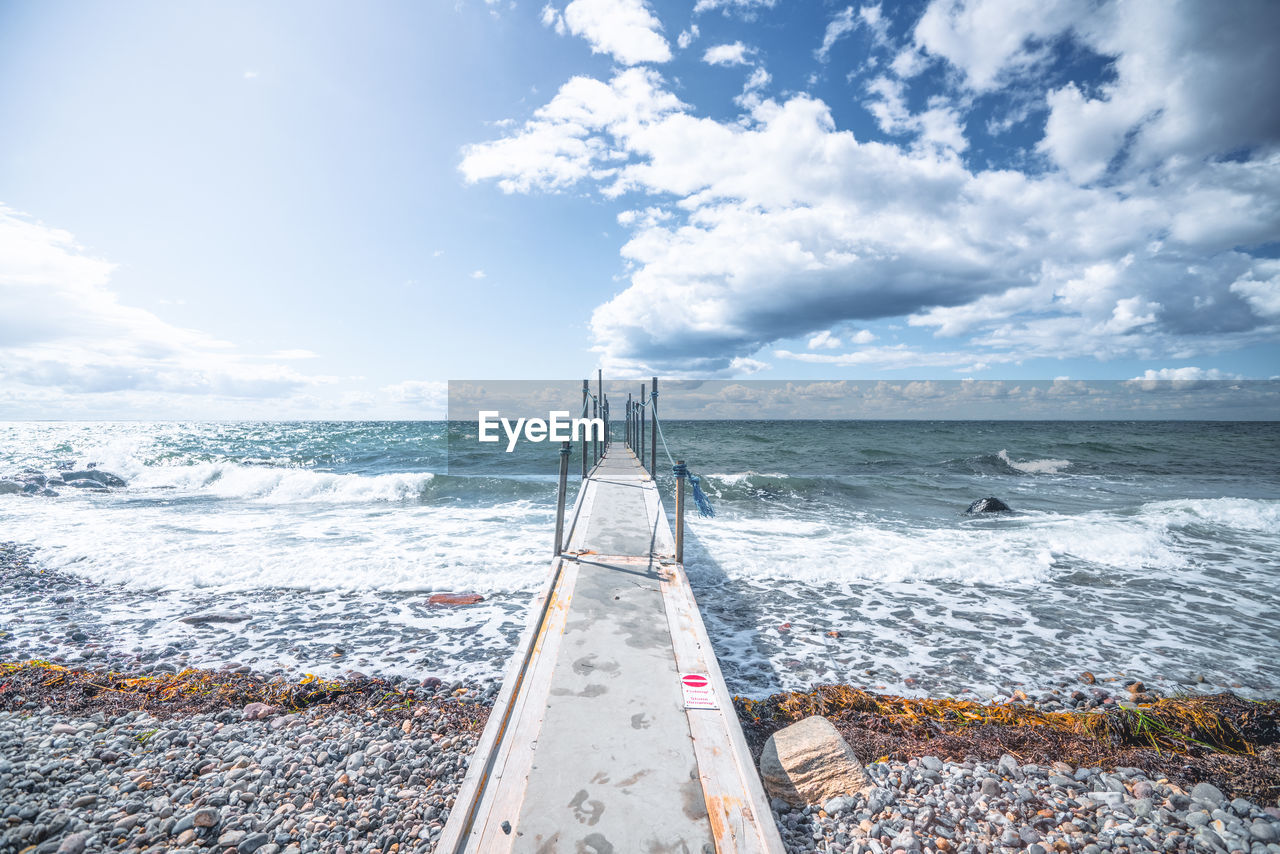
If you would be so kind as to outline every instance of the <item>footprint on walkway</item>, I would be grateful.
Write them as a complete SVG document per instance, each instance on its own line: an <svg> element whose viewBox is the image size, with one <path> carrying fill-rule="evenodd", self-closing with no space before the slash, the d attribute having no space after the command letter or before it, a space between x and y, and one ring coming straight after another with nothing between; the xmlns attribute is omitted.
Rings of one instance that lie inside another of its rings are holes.
<svg viewBox="0 0 1280 854"><path fill-rule="evenodd" d="M588 791L584 789L579 791L569 803L578 821L589 826L594 826L600 819L605 809L605 805L599 800L589 799Z"/></svg>
<svg viewBox="0 0 1280 854"><path fill-rule="evenodd" d="M615 849L606 837L599 833L593 833L578 842L576 846L576 854L614 854Z"/></svg>
<svg viewBox="0 0 1280 854"><path fill-rule="evenodd" d="M632 728L637 730L650 728L652 722L647 713L640 712L631 716L631 724Z"/></svg>

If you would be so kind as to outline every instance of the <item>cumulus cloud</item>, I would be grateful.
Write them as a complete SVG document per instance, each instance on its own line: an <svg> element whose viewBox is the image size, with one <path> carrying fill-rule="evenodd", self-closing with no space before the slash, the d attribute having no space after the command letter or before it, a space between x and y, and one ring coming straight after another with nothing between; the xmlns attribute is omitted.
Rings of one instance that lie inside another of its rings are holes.
<svg viewBox="0 0 1280 854"><path fill-rule="evenodd" d="M645 63L663 63L671 60L670 46L661 34L662 25L644 0L572 0L561 14L549 6L543 9L542 23L554 26L558 32L567 31L586 40L594 53L607 53L624 66Z"/></svg>
<svg viewBox="0 0 1280 854"><path fill-rule="evenodd" d="M630 154L612 141L684 107L678 98L663 88L661 77L651 70L638 68L620 72L608 84L588 77L574 77L564 85L550 103L536 111L534 117L508 138L466 147L460 168L469 182L496 178L505 192L526 192L533 189L557 191L586 179L607 180L618 175Z"/></svg>
<svg viewBox="0 0 1280 854"><path fill-rule="evenodd" d="M879 126L886 134L895 135L909 134L915 137L917 142L956 152L963 152L968 146L959 110L940 96L933 97L924 111L912 114L907 107L905 85L902 81L886 76L875 78L867 87L870 98L863 104L876 119Z"/></svg>
<svg viewBox="0 0 1280 854"><path fill-rule="evenodd" d="M677 44L680 49L686 49L699 37L700 33L699 27L694 23L687 29L682 31L677 38Z"/></svg>
<svg viewBox="0 0 1280 854"><path fill-rule="evenodd" d="M152 401L179 396L201 396L228 399L282 399L334 379L307 375L279 362L311 358L310 350L284 350L264 356L240 353L232 344L200 331L172 325L150 311L122 303L109 286L114 265L83 250L69 232L44 225L5 207L0 208L0 376L7 401L58 401L71 392L100 395L146 393Z"/></svg>
<svg viewBox="0 0 1280 854"><path fill-rule="evenodd" d="M961 73L967 85L981 92L993 89L1010 75L1022 73L1048 59L1047 41L1089 19L1095 4L1089 0L932 0L914 28L914 41L918 48L946 60Z"/></svg>
<svg viewBox="0 0 1280 854"><path fill-rule="evenodd" d="M720 44L707 49L703 56L703 62L711 65L728 66L749 64L748 54L750 50L740 41L729 44Z"/></svg>
<svg viewBox="0 0 1280 854"><path fill-rule="evenodd" d="M694 9L694 14L720 9L726 14L734 12L748 17L754 15L760 9L772 8L778 0L697 0Z"/></svg>
<svg viewBox="0 0 1280 854"><path fill-rule="evenodd" d="M850 367L947 367L968 371L1035 358L1185 359L1275 338L1277 331L1277 268L1248 249L1280 234L1280 149L1260 129L1277 111L1256 105L1259 118L1232 119L1208 132L1188 129L1171 100L1141 127L1158 129L1164 159L1143 159L1156 148L1136 146L1109 183L1056 158L1052 112L1042 147L1061 167L1028 172L968 164L965 123L974 90L997 88L1013 70L1033 68L1053 37L1103 38L1079 4L1051 2L1042 21L1017 2L934 2L914 29L913 56L943 58L961 88L912 110L902 77L887 74L868 83L866 105L891 142L862 139L838 127L827 104L808 95L740 98L746 114L727 121L698 115L675 97L656 70L630 69L605 82L576 77L515 134L467 149L462 168L469 180L495 179L509 193L591 186L609 198L632 192L653 200L624 223L632 232L622 251L628 286L596 308L590 326L607 368L668 373L726 373L779 339L819 337L835 325L901 317L941 339L937 349L855 341L853 353L776 351L779 358ZM1126 85L1128 45L1232 65L1236 53L1212 31L1199 34L1186 21L1159 26L1103 3L1117 71L1116 86ZM989 57L972 40L985 27L994 35ZM1254 89L1274 94L1276 76L1253 80ZM1240 64L1257 70L1269 61L1246 55ZM1177 75L1164 97L1175 95L1187 75ZM1250 6L1257 25L1272 15ZM1252 51L1277 55L1254 38ZM1193 23L1209 13L1183 10ZM844 12L833 19L840 37Z"/></svg>
<svg viewBox="0 0 1280 854"><path fill-rule="evenodd" d="M809 349L832 349L842 347L842 341L829 330L824 330L810 338L807 345Z"/></svg>

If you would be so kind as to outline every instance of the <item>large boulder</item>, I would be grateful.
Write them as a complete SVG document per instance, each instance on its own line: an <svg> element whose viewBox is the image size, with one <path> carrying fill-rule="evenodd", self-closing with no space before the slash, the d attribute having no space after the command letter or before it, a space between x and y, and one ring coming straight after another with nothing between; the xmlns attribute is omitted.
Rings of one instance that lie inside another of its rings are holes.
<svg viewBox="0 0 1280 854"><path fill-rule="evenodd" d="M830 799L859 793L867 797L876 788L851 748L827 719L820 716L811 716L776 732L767 740L760 758L760 771L765 788L771 798L779 798L795 806L826 803Z"/></svg>
<svg viewBox="0 0 1280 854"><path fill-rule="evenodd" d="M977 500L970 504L966 511L966 515L974 515L988 513L994 513L1011 512L1012 508L999 499L994 497L985 498Z"/></svg>
<svg viewBox="0 0 1280 854"><path fill-rule="evenodd" d="M87 478L76 478L66 481L65 485L72 488L106 491L107 487L98 480Z"/></svg>
<svg viewBox="0 0 1280 854"><path fill-rule="evenodd" d="M24 484L18 482L6 480L0 480L0 495L7 494L14 494L24 492Z"/></svg>
<svg viewBox="0 0 1280 854"><path fill-rule="evenodd" d="M105 487L124 487L128 484L124 479L112 473L96 469L86 469L86 470L62 472L62 478L68 485L72 485L72 481L79 480L92 480Z"/></svg>

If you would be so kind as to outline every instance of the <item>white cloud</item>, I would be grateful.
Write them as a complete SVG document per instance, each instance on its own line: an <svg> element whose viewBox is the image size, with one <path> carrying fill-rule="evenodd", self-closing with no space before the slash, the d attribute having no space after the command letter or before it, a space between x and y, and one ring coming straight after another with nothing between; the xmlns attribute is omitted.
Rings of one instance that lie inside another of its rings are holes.
<svg viewBox="0 0 1280 854"><path fill-rule="evenodd" d="M1275 105L1280 96L1280 51L1274 50L1274 35L1280 28L1280 5L1268 2L1221 4L1188 2L1176 4L1150 1L1108 5L1075 27L1081 40L1096 52L1115 57L1116 80L1091 96L1071 82L1048 94L1050 112L1041 149L1080 183L1099 179L1111 168L1124 173L1169 164L1180 167L1182 158L1198 158L1262 145L1274 151L1280 132Z"/></svg>
<svg viewBox="0 0 1280 854"><path fill-rule="evenodd" d="M699 28L695 23L687 29L681 32L677 38L677 45L682 50L688 48L690 44L698 38L700 34Z"/></svg>
<svg viewBox="0 0 1280 854"><path fill-rule="evenodd" d="M250 80L255 79L259 76L259 72L252 70L245 70L243 73L243 79Z"/></svg>
<svg viewBox="0 0 1280 854"><path fill-rule="evenodd" d="M663 26L644 0L573 0L564 8L563 19L568 31L587 40L593 53L608 53L625 66L649 62L662 63L671 60L670 46L660 32ZM548 16L544 8L543 23L547 23ZM552 23L556 23L557 19L553 14Z"/></svg>
<svg viewBox="0 0 1280 854"><path fill-rule="evenodd" d="M947 367L968 370L1038 358L1186 359L1276 338L1277 271L1241 249L1280 233L1280 152L1271 147L1240 154L1224 135L1219 158L1165 162L1158 173L1137 172L1106 187L1078 181L1070 168L1026 175L1013 169L978 169L960 159L967 146L963 127L973 94L928 100L921 112L910 111L905 82L886 75L872 82L868 104L884 132L907 139L880 143L838 128L825 102L800 94L781 100L740 96L746 114L724 122L692 113L653 71L633 69L604 82L576 77L514 135L467 149L462 168L469 180L494 179L508 192L591 186L609 198L631 191L654 199L619 221L633 231L622 251L628 286L595 309L590 327L607 370L725 373L779 339L804 338L855 323L898 317L956 342L935 352L856 339L857 353L779 353L779 357L834 365ZM1006 71L1038 63L1040 23L996 27L999 62L968 55L964 43L917 26L924 49L957 65L970 89L996 85ZM959 16L951 25L1023 8L1016 4L934 4ZM1123 19L1130 34L1143 32L1137 19ZM1232 47L1213 47L1228 65Z"/></svg>
<svg viewBox="0 0 1280 854"><path fill-rule="evenodd" d="M1280 321L1280 260L1272 259L1258 260L1253 269L1230 285L1230 290L1246 300L1258 316L1274 320Z"/></svg>
<svg viewBox="0 0 1280 854"><path fill-rule="evenodd" d="M881 5L878 3L873 5L863 6L858 11L858 15L861 22L871 33L874 44L881 47L887 47L891 44L888 32L889 21L883 14Z"/></svg>
<svg viewBox="0 0 1280 854"><path fill-rule="evenodd" d="M850 6L834 15L825 29L822 45L814 52L818 59L823 62L827 61L830 51L837 41L854 30L857 25L854 19L855 9Z"/></svg>
<svg viewBox="0 0 1280 854"><path fill-rule="evenodd" d="M469 274L471 279L478 280L486 278L486 274L484 270L478 269Z"/></svg>
<svg viewBox="0 0 1280 854"><path fill-rule="evenodd" d="M926 110L916 114L910 112L906 103L905 85L902 81L883 76L868 83L867 89L871 96L864 104L876 119L882 131L892 135L910 134L917 135L920 142L955 152L963 152L968 146L958 109L950 105L940 96L932 97Z"/></svg>
<svg viewBox="0 0 1280 854"><path fill-rule="evenodd" d="M563 13L552 4L548 2L542 9L540 18L543 25L552 29L559 35L566 35L567 29Z"/></svg>
<svg viewBox="0 0 1280 854"><path fill-rule="evenodd" d="M823 330L809 339L807 345L809 349L834 349L842 346L842 341L829 330Z"/></svg>
<svg viewBox="0 0 1280 854"><path fill-rule="evenodd" d="M664 115L685 108L678 98L663 89L660 76L648 69L630 69L619 73L608 84L586 77L574 77L515 134L496 141L466 147L460 168L469 182L495 178L505 192L525 192L533 189L560 190L587 178L603 180L617 175L628 152L608 142L609 136L621 136Z"/></svg>
<svg viewBox="0 0 1280 854"><path fill-rule="evenodd" d="M731 12L736 12L750 18L760 9L771 8L775 5L777 0L697 0L694 9L694 14L720 9L727 15Z"/></svg>
<svg viewBox="0 0 1280 854"><path fill-rule="evenodd" d="M6 405L56 405L77 394L103 395L119 401L128 397L157 405L190 396L229 401L248 399L289 399L308 388L332 382L335 378L305 375L280 362L314 357L305 350L285 350L262 356L240 353L234 345L203 332L170 324L149 311L122 303L108 285L114 264L86 253L68 232L45 225L0 206L0 380L1 398ZM51 417L61 412L52 408L44 413Z"/></svg>
<svg viewBox="0 0 1280 854"><path fill-rule="evenodd" d="M918 48L945 59L960 71L967 85L979 91L986 91L996 87L1003 76L1022 72L1047 58L1043 43L1051 37L1069 30L1078 22L1086 21L1094 13L1092 0L932 0L914 29L914 41Z"/></svg>
<svg viewBox="0 0 1280 854"><path fill-rule="evenodd" d="M708 48L703 55L703 62L710 65L729 66L750 64L747 55L750 51L740 40L731 44L721 44Z"/></svg>

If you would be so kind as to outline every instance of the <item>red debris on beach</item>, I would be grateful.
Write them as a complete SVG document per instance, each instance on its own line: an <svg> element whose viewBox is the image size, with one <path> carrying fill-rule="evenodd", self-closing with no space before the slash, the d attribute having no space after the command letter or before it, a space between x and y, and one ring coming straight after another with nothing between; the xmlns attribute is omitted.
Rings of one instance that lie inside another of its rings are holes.
<svg viewBox="0 0 1280 854"><path fill-rule="evenodd" d="M484 600L484 596L477 594L440 593L429 596L428 605L435 607L469 605L478 603Z"/></svg>

